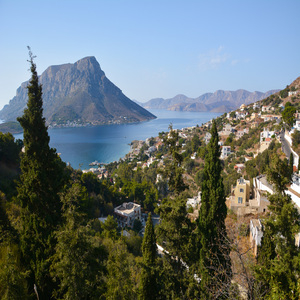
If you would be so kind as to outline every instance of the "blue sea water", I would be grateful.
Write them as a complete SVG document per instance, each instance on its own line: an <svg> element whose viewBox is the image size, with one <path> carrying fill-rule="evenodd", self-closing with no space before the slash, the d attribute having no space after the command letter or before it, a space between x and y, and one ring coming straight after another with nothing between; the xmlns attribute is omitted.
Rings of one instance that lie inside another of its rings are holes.
<svg viewBox="0 0 300 300"><path fill-rule="evenodd" d="M102 163L107 163L117 161L130 151L130 143L134 140L145 140L150 137L157 137L159 132L168 131L168 127L172 123L174 129L179 129L192 126L201 125L214 118L218 117L221 113L201 112L179 112L163 110L149 110L158 118L145 122L132 124L110 125L88 127L66 128L56 128L48 130L50 137L50 146L56 149L64 161L70 163L73 168L88 169L90 163L96 160ZM22 134L17 134L15 138L22 138Z"/></svg>

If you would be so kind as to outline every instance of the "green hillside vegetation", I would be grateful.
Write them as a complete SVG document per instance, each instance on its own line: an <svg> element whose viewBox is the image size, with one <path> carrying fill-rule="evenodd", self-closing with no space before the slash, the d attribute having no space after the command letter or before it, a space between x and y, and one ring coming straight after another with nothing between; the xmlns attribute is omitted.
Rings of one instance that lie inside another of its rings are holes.
<svg viewBox="0 0 300 300"><path fill-rule="evenodd" d="M14 122L10 121L12 122L7 122L0 124L0 132L5 133L11 132L9 133L13 134L20 133L24 130L18 122Z"/></svg>
<svg viewBox="0 0 300 300"><path fill-rule="evenodd" d="M0 133L0 289L1 299L299 299L300 287L299 249L295 245L295 233L299 232L300 218L298 211L284 191L291 180L291 164L282 153L280 144L274 138L267 149L257 154L261 131L266 128L280 131L285 125L274 121L262 122L238 139L233 133L223 138L217 133L230 123L240 129L246 129L247 125L244 120L228 119L225 114L210 123L179 131L169 127L169 132L161 132L158 137L132 142L132 150L124 160L107 165L108 178L67 167L54 150L49 147L49 137L43 114L42 88L39 82L33 57L29 51L32 76L28 88L28 105L19 121L24 131L24 144L9 133ZM258 257L253 256L249 242L249 220L252 216L239 217L226 207L226 197L230 195L232 187L241 176L248 180L260 174L267 174L269 180L276 188L276 192L269 197L271 213L261 213L265 231ZM141 236L142 222L135 222L133 228L119 228L113 214L114 208L125 202L134 202L140 204L147 221ZM202 202L200 208L186 208L187 198L195 196L201 190ZM233 154L221 160L218 142L222 140L223 144L231 147ZM279 100L283 97L276 95L264 100L270 105L275 101L276 109L282 113ZM243 173L238 173L235 167L239 163L245 163ZM156 214L160 217L159 225L153 226L152 220ZM294 147L298 149L299 137L294 133ZM211 133L211 140L206 143L204 139L207 133ZM250 113L256 111L249 106L244 109ZM102 223L98 217L108 216ZM298 109L296 103L290 102L292 107Z"/></svg>

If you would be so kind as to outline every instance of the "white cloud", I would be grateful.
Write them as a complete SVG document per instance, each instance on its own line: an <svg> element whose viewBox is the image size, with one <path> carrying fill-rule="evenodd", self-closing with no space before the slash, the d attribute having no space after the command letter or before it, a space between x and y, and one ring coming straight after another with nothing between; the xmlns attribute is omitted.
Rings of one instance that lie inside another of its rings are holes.
<svg viewBox="0 0 300 300"><path fill-rule="evenodd" d="M202 70L217 69L220 65L225 63L226 62L227 62L230 57L225 51L224 53L224 48L225 47L221 46L217 49L213 49L205 53L201 53L199 56L199 65L198 63L200 70Z"/></svg>

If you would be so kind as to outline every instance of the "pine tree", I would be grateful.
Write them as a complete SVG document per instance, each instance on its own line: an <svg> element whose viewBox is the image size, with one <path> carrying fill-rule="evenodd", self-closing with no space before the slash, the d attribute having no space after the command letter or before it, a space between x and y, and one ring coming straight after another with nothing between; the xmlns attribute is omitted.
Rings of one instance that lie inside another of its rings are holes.
<svg viewBox="0 0 300 300"><path fill-rule="evenodd" d="M64 224L56 231L57 243L55 247L55 253L52 257L51 274L55 281L59 282L59 288L54 292L55 298L72 299L99 299L104 292L104 285L103 278L104 266L103 262L106 254L102 245L100 237L96 236L91 227L87 222L86 217L80 210L80 202L84 201L88 196L85 188L75 183L62 196Z"/></svg>
<svg viewBox="0 0 300 300"><path fill-rule="evenodd" d="M141 277L140 290L140 299L147 300L153 299L154 300L158 298L158 286L157 279L158 273L156 267L157 252L156 239L152 222L151 213L150 213L146 224L145 233L142 245L143 261Z"/></svg>
<svg viewBox="0 0 300 300"><path fill-rule="evenodd" d="M134 268L134 258L132 254L128 252L125 242L120 239L115 241L109 239L105 239L104 243L109 252L107 263L106 288L107 288L104 299L118 300L122 299L126 300L137 299L136 290L134 284L134 276L133 272L137 272Z"/></svg>
<svg viewBox="0 0 300 300"><path fill-rule="evenodd" d="M208 151L206 156L203 177L202 186L201 205L199 213L198 225L200 244L200 266L201 288L207 298L214 297L220 288L224 294L229 286L231 278L231 267L228 242L226 231L225 220L227 213L227 208L225 202L225 196L223 182L221 175L222 166L219 158L220 154L220 148L218 144L218 135L215 121L213 121L211 133L211 140L207 147Z"/></svg>
<svg viewBox="0 0 300 300"><path fill-rule="evenodd" d="M33 60L34 58L29 48L30 63L32 76L28 86L28 100L27 107L24 111L23 117L17 118L24 130L24 152L21 158L21 171L20 180L17 187L18 194L16 201L21 207L21 223L19 227L20 231L20 243L23 259L26 264L27 269L31 270L29 281L29 289L32 290L35 283L41 297L46 298L50 297L51 289L51 281L49 277L49 258L53 250L54 240L53 232L61 220L61 204L59 195L65 182L65 165L56 154L56 150L49 147L49 137L43 114L42 87L39 82L35 64Z"/></svg>
<svg viewBox="0 0 300 300"><path fill-rule="evenodd" d="M186 266L191 266L191 253L193 253L194 240L192 238L192 233L194 229L193 223L190 220L187 215L186 206L186 195L182 195L175 198L164 199L158 209L161 220L160 224L158 226L157 231L158 237L167 253L164 254L163 261L164 262L162 271L163 285L162 291L167 298L178 299L183 298L187 291L189 283L187 279L189 275L189 272Z"/></svg>

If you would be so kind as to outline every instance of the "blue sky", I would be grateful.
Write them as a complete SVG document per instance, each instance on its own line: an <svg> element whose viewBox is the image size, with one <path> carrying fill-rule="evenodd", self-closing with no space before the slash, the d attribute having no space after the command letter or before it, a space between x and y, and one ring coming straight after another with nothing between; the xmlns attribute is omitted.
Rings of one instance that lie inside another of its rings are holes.
<svg viewBox="0 0 300 300"><path fill-rule="evenodd" d="M184 94L190 97L197 97L206 92L213 92L219 89L230 90L244 89L264 92L271 89L282 89L300 75L300 23L299 18L300 0L250 0L218 0L203 1L181 0L87 0L83 1L69 0L0 0L0 109L14 97L20 84L30 78L27 45L29 45L36 56L37 71L40 75L48 66L74 62L86 56L95 56L108 78L122 90L124 94L130 98L143 102L157 97L170 98L178 94Z"/></svg>

